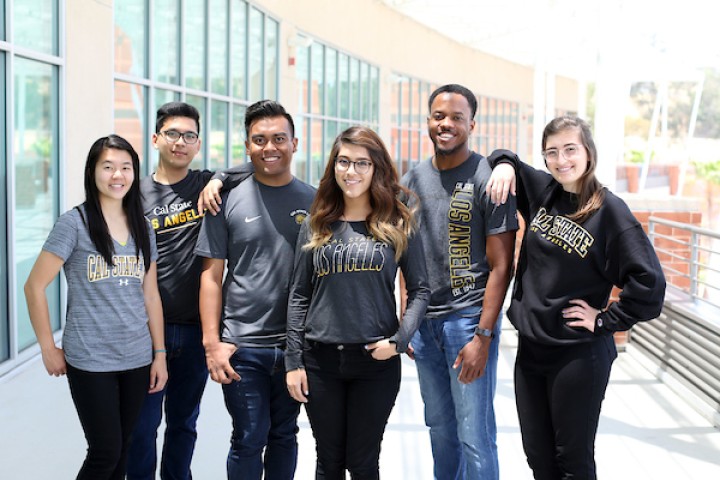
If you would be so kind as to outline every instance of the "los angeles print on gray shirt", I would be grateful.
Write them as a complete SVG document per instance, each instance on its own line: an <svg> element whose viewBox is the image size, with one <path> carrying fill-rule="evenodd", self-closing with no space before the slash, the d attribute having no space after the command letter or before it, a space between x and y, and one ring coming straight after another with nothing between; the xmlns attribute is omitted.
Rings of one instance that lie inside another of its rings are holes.
<svg viewBox="0 0 720 480"><path fill-rule="evenodd" d="M114 265L108 265L95 247L77 207L60 216L42 248L66 261L63 267L68 285L67 314L62 343L67 362L74 367L85 371L100 372L122 371L142 367L152 362L152 346L143 294L145 267L142 253L137 257L135 251L135 242L130 235L125 246L114 240ZM151 261L156 261L158 257L154 235L150 226ZM83 215L87 219L84 205L80 205Z"/></svg>
<svg viewBox="0 0 720 480"><path fill-rule="evenodd" d="M295 266L289 302L287 345L285 364L288 371L302 367L302 352L306 340L329 344L352 343L367 343L393 337L398 352L404 352L424 315L429 299L429 291L421 238L417 234L408 238L408 247L397 263L395 259L395 249L371 236L365 222L334 222L331 226L334 235L327 244L312 250L301 248L309 239L309 222L305 221L300 232L296 249ZM397 268L402 269L408 294L407 307L402 322L398 321L394 291Z"/></svg>
<svg viewBox="0 0 720 480"><path fill-rule="evenodd" d="M486 257L486 237L519 229L514 198L512 195L504 205L494 205L484 191L491 172L486 158L473 152L467 160L455 168L439 171L429 159L416 166L403 177L402 183L419 196L419 232L422 237L431 291L431 298L427 313L428 318L436 318L472 306L481 306L490 269Z"/></svg>

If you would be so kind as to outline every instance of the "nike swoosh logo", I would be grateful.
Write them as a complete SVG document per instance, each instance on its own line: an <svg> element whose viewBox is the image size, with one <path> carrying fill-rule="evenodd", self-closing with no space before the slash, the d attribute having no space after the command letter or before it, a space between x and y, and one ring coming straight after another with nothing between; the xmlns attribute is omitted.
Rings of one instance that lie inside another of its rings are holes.
<svg viewBox="0 0 720 480"><path fill-rule="evenodd" d="M245 223L249 223L254 221L262 217L259 214L258 216L252 217L245 217Z"/></svg>

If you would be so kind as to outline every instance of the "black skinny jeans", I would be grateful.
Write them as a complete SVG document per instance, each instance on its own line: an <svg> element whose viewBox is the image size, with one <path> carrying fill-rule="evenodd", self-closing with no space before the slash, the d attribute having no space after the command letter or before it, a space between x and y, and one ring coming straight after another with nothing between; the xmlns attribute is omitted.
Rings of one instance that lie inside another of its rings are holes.
<svg viewBox="0 0 720 480"><path fill-rule="evenodd" d="M67 364L67 376L71 393L88 445L87 455L78 475L77 480L123 480L125 475L127 452L131 435L138 417L149 386L150 378L150 366L119 372L89 372L77 369Z"/></svg>
<svg viewBox="0 0 720 480"><path fill-rule="evenodd" d="M515 366L515 393L524 450L536 480L596 480L596 467L594 457L594 447L601 406L607 386L612 363L617 356L613 336L601 336L588 343L563 346L551 346L535 343L521 336Z"/></svg>
<svg viewBox="0 0 720 480"><path fill-rule="evenodd" d="M317 446L317 458L316 480L345 480L345 471L349 470L352 480L379 480L379 459L381 442L387 422L399 391L401 374L401 367L399 355L385 361L377 361L365 350L363 345L353 344L341 346L313 343L308 351L303 354L310 392L306 409Z"/></svg>

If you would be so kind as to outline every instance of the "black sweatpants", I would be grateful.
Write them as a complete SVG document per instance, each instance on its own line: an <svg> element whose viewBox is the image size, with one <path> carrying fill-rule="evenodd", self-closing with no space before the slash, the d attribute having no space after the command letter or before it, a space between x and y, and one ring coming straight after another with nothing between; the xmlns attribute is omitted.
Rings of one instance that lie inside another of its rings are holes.
<svg viewBox="0 0 720 480"><path fill-rule="evenodd" d="M602 402L607 387L612 363L617 356L613 336L601 336L588 343L563 346L551 346L539 344L521 336L515 366L515 393L524 450L536 480L596 480L596 470L594 458L594 446Z"/></svg>
<svg viewBox="0 0 720 480"><path fill-rule="evenodd" d="M375 480L379 478L379 459L381 442L387 422L399 391L401 375L401 367L399 355L385 361L376 361L361 345L355 344L342 346L313 343L309 351L303 354L308 381L309 395L306 409L317 447L317 460L316 479L331 480L345 480L345 471L349 470L352 480Z"/></svg>
<svg viewBox="0 0 720 480"><path fill-rule="evenodd" d="M87 455L77 478L79 480L124 480L126 465L126 459L130 438L150 384L150 366L119 372L89 372L77 369L67 364L67 376L71 393L88 445Z"/></svg>

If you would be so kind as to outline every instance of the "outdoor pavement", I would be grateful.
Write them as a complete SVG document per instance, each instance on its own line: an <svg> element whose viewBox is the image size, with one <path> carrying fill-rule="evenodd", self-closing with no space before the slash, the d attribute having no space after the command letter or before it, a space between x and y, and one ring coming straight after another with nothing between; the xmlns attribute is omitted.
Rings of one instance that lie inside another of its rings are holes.
<svg viewBox="0 0 720 480"><path fill-rule="evenodd" d="M720 432L679 397L642 367L636 352L630 347L615 363L602 414L596 446L599 479L664 480L689 480L720 479ZM66 378L48 377L39 357L0 380L0 480L73 479L84 456L85 442L69 394ZM415 368L411 360L404 357L401 391L385 434L381 459L381 476L386 479L432 479L432 459ZM502 335L495 406L497 417L501 480L532 480L523 454L513 396L512 373L517 341L516 332L507 328ZM220 386L210 382L204 396L199 423L199 436L193 464L193 477L197 480L225 479L225 462L230 436L230 420L224 405ZM314 479L314 442L305 414L300 419L300 455L296 480Z"/></svg>

